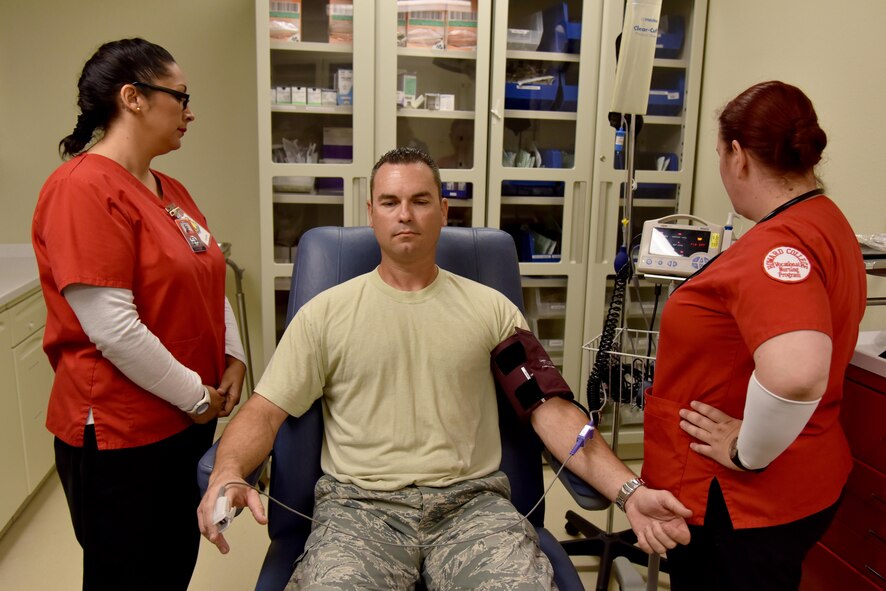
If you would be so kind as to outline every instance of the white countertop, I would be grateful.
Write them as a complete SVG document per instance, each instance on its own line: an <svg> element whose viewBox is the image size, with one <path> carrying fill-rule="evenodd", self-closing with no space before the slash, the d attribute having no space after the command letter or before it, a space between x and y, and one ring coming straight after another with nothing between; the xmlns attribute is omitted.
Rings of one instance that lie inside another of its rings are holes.
<svg viewBox="0 0 886 591"><path fill-rule="evenodd" d="M0 309L4 308L11 303L32 292L39 289L39 280L36 259L31 244L0 244Z"/></svg>
<svg viewBox="0 0 886 591"><path fill-rule="evenodd" d="M886 378L886 359L878 356L886 350L886 330L879 331L866 331L860 333L855 352L851 360L851 364Z"/></svg>

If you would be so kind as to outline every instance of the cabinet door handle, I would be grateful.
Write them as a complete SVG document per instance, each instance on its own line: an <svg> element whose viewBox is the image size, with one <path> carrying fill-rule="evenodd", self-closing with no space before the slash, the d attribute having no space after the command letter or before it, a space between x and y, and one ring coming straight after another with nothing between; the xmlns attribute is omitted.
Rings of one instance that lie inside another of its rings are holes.
<svg viewBox="0 0 886 591"><path fill-rule="evenodd" d="M503 118L501 113L500 110L500 101L496 101L495 105L490 111L491 114L496 117L496 119L500 120Z"/></svg>
<svg viewBox="0 0 886 591"><path fill-rule="evenodd" d="M872 529L869 529L868 532L869 535L875 538L881 542L886 543L886 538L885 538Z"/></svg>

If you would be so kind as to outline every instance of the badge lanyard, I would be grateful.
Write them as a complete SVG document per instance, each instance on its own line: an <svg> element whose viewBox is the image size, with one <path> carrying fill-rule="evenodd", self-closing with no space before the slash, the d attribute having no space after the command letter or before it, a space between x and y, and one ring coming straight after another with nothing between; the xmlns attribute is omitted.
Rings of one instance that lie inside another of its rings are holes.
<svg viewBox="0 0 886 591"><path fill-rule="evenodd" d="M174 204L170 204L165 207L165 210L172 219L181 232L184 238L194 253L199 253L207 251L211 238L211 234L184 212L181 208Z"/></svg>

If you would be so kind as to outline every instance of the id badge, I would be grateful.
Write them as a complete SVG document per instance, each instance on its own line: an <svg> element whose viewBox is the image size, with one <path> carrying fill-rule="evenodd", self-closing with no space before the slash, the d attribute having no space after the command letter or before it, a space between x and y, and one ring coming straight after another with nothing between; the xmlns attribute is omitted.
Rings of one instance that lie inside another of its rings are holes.
<svg viewBox="0 0 886 591"><path fill-rule="evenodd" d="M176 205L170 204L165 208L168 214L173 218L174 222L191 248L196 253L205 252L209 247L211 238L211 234Z"/></svg>
<svg viewBox="0 0 886 591"><path fill-rule="evenodd" d="M194 253L205 252L207 249L207 245L202 240L189 219L183 218L175 220L175 222Z"/></svg>

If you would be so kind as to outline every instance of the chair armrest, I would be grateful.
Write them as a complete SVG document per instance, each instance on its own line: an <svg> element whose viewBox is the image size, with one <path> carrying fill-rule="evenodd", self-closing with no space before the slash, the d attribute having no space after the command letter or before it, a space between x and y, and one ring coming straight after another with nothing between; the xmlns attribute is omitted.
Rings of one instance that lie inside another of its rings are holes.
<svg viewBox="0 0 886 591"><path fill-rule="evenodd" d="M553 567L555 582L559 591L584 591L584 587L576 569L571 559L564 548L548 530L539 526L536 530L539 538L540 547L550 561Z"/></svg>
<svg viewBox="0 0 886 591"><path fill-rule="evenodd" d="M570 471L568 467L559 473L559 479L569 493L578 505L583 508L589 510L600 510L608 508L611 503L607 498L580 478ZM563 465L545 448L543 454L550 467L557 473Z"/></svg>
<svg viewBox="0 0 886 591"><path fill-rule="evenodd" d="M217 440L204 454L198 462L197 471L197 480L201 495L205 494L208 487L209 479L214 466L214 462L218 445ZM257 484L270 459L269 456L252 472L243 479L252 486Z"/></svg>

